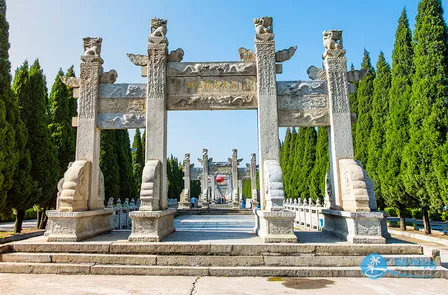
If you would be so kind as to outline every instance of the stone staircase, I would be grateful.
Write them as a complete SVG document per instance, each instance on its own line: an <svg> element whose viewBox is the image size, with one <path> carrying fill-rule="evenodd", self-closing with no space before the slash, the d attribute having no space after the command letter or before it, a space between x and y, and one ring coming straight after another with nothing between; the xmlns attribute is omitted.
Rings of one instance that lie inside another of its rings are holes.
<svg viewBox="0 0 448 295"><path fill-rule="evenodd" d="M359 265L365 256L374 253L381 254L387 261L389 272L385 276L396 277L391 272L399 272L407 276L448 278L446 269L440 266L440 258L437 251L424 251L423 246L406 244L370 245L338 244L229 244L207 243L139 243L118 242L46 243L18 242L0 247L0 273L60 274L136 275L169 275L192 276L254 276L277 277L364 277ZM425 263L433 261L437 262L437 267L434 271L421 267L396 267L397 259L417 260Z"/></svg>

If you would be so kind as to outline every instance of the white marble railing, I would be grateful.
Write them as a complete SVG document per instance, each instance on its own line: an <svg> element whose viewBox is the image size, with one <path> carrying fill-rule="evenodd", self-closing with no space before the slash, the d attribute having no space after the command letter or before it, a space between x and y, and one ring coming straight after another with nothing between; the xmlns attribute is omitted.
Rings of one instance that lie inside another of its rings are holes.
<svg viewBox="0 0 448 295"><path fill-rule="evenodd" d="M319 220L325 218L321 211L322 210L322 206L319 199L315 205L310 197L309 200L293 199L295 200L289 199L285 200L284 204L284 208L289 211L293 211L296 212L295 223L296 225L308 228L314 230L321 231L322 229L323 221Z"/></svg>
<svg viewBox="0 0 448 295"><path fill-rule="evenodd" d="M114 212L111 216L111 220L114 230L131 229L132 224L132 220L129 216L129 212L135 211L139 209L140 205L140 199L138 199L136 204L133 197L129 203L129 198L126 198L124 204L121 204L121 200L119 197L115 206L113 204L113 198L110 198L108 202L107 208L113 208Z"/></svg>

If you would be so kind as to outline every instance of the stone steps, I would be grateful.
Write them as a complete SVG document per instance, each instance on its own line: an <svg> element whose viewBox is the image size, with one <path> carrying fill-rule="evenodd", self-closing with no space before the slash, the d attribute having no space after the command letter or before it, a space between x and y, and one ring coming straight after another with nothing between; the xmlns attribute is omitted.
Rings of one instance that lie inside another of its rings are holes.
<svg viewBox="0 0 448 295"><path fill-rule="evenodd" d="M185 276L225 276L234 277L247 276L270 277L364 277L359 267L262 267L258 266L252 267L223 267L215 266L211 267L197 266L149 266L94 264L44 263L34 263L0 262L0 272L6 273L51 274L116 275L130 275ZM402 269L395 267L389 267L388 271L398 271L403 275L415 277L448 278L446 270L439 266L436 270L431 271L420 268L410 268ZM387 272L385 277L397 277L392 273Z"/></svg>
<svg viewBox="0 0 448 295"><path fill-rule="evenodd" d="M261 266L280 267L285 266L304 267L308 266L313 267L358 267L365 256L317 256L313 255L293 256L223 256L167 255L141 255L119 254L96 254L74 253L27 253L19 252L0 255L0 262L35 263L70 263L81 264L85 263L98 264L112 264L129 265L152 266L156 265L161 266L218 266L229 267L252 266ZM429 262L432 258L422 255L383 255L389 266L395 265L396 259L406 258L407 259L417 259L423 262Z"/></svg>
<svg viewBox="0 0 448 295"><path fill-rule="evenodd" d="M417 259L423 263L438 259L438 255L427 253L422 246L409 244L367 245L341 243L337 244L248 244L192 243L133 243L116 241L114 242L88 242L68 243L46 242L18 242L0 247L0 273L74 274L133 275L172 275L195 276L254 276L285 277L289 276L302 277L363 277L360 265L365 256L374 253L380 254L385 258L388 265L388 271L397 271L419 277L446 277L446 271L439 266L435 271L423 268L397 267L397 259Z"/></svg>
<svg viewBox="0 0 448 295"><path fill-rule="evenodd" d="M71 243L47 242L37 243L25 242L21 243L20 242L9 245L10 249L2 252L55 253L92 253L115 254L136 254L159 255L214 255L237 256L267 256L271 255L280 256L299 256L304 254L319 256L364 256L374 253L385 255L423 255L423 246L410 244L320 244L265 244L261 243L257 244L253 243L224 244L216 243L176 243L172 242L152 243L106 242L85 242Z"/></svg>

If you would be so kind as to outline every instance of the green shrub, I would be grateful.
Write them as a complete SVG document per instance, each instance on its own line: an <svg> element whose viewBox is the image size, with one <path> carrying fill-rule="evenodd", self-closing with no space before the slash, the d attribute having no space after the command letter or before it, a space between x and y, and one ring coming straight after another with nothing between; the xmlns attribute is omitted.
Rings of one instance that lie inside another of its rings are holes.
<svg viewBox="0 0 448 295"><path fill-rule="evenodd" d="M31 208L25 211L24 221L25 220L36 219L37 217L37 212L33 209L35 208Z"/></svg>
<svg viewBox="0 0 448 295"><path fill-rule="evenodd" d="M383 210L389 214L389 216L393 217L397 217L397 210L395 208L391 207L387 207Z"/></svg>
<svg viewBox="0 0 448 295"><path fill-rule="evenodd" d="M423 214L421 210L417 208L418 209L412 209L412 217L415 219L421 219L423 218Z"/></svg>
<svg viewBox="0 0 448 295"><path fill-rule="evenodd" d="M444 211L444 213L443 211L441 217L442 221L447 222L448 220L448 211Z"/></svg>
<svg viewBox="0 0 448 295"><path fill-rule="evenodd" d="M438 211L434 210L433 210L429 212L429 218L432 220L436 220L441 221L442 219L441 220L441 215Z"/></svg>

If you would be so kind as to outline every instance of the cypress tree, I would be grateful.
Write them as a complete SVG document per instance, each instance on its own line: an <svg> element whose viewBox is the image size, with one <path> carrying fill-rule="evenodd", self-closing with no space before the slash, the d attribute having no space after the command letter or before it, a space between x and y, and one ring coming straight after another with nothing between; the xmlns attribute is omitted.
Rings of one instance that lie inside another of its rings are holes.
<svg viewBox="0 0 448 295"><path fill-rule="evenodd" d="M59 173L59 166L55 148L50 136L48 126L47 109L47 90L45 84L45 77L43 73L38 60L36 60L30 68L28 74L28 78L25 84L21 85L22 89L15 88L16 93L18 93L18 99L21 110L21 117L28 131L28 141L25 148L33 151L31 154L31 176L38 184L42 192L40 197L37 201L40 216L37 218L42 222L37 226L40 228L45 228L46 222L45 210L55 206L56 200L56 191ZM26 71L29 63L25 62L21 70Z"/></svg>
<svg viewBox="0 0 448 295"><path fill-rule="evenodd" d="M433 165L437 166L437 154L446 140L447 112L447 103L446 99L448 80L448 70L447 31L445 22L443 18L443 10L440 0L423 0L419 3L414 36L414 60L415 71L412 82L411 110L409 118L410 126L409 132L410 138L404 152L404 164L406 171L404 182L407 192L411 195L417 197L423 212L424 225L426 234L431 234L428 212L430 206L438 207L441 202L440 190L437 186L437 178Z"/></svg>
<svg viewBox="0 0 448 295"><path fill-rule="evenodd" d="M49 98L49 123L48 127L50 131L52 139L56 147L60 173L59 178L62 178L68 166L69 162L73 162L75 157L75 147L76 141L75 134L71 125L72 119L71 101L73 101L72 94L69 90L69 87L62 83L60 76L64 75L62 69L60 69L55 79Z"/></svg>
<svg viewBox="0 0 448 295"><path fill-rule="evenodd" d="M375 71L371 64L369 52L364 49L364 55L361 67L363 69L367 69L368 71L366 75L359 83L357 90L357 95L358 107L355 140L355 158L361 161L365 165L368 160L368 144L372 125L371 110L372 100L374 88L373 83L375 76Z"/></svg>
<svg viewBox="0 0 448 295"><path fill-rule="evenodd" d="M123 198L129 198L136 197L136 190L132 166L132 158L130 146L129 134L126 129L121 129L119 130L114 130L115 134L115 148L117 157L117 161L119 168L120 196Z"/></svg>
<svg viewBox="0 0 448 295"><path fill-rule="evenodd" d="M7 193L13 185L13 180L16 168L19 161L19 154L21 151L17 149L16 145L15 122L12 122L12 117L16 112L17 106L11 103L13 100L11 88L11 80L9 54L9 25L6 19L6 0L0 0L0 211L6 211L6 199ZM16 118L19 125L20 123L20 118Z"/></svg>
<svg viewBox="0 0 448 295"><path fill-rule="evenodd" d="M28 134L26 127L21 118L19 107L18 97L24 95L29 95L29 91L27 83L29 79L28 74L28 63L17 70L13 85L13 89L17 91L9 103L9 122L15 122L15 135L16 151L20 152L19 155L19 161L13 178L14 182L12 187L7 196L7 207L14 208L16 218L14 232L20 233L22 229L22 224L25 213L25 210L29 209L37 202L41 192L36 181L35 182L30 173L32 164L31 161L29 148L27 148Z"/></svg>
<svg viewBox="0 0 448 295"><path fill-rule="evenodd" d="M173 155L171 155L167 162L167 167L168 189L168 198L171 199L175 199L179 200L181 192L182 192L183 188L183 175L182 166L179 162L177 158L173 157Z"/></svg>
<svg viewBox="0 0 448 295"><path fill-rule="evenodd" d="M289 184L287 180L289 176L288 165L288 161L290 156L290 152L291 134L291 129L288 127L286 131L285 138L281 146L280 153L280 164L282 169L283 179L283 183L286 197L288 197L288 194Z"/></svg>
<svg viewBox="0 0 448 295"><path fill-rule="evenodd" d="M356 81L352 83L354 87L354 92L349 94L350 112L356 115L357 118L358 114L358 103L357 90L359 85L359 81ZM356 128L356 123L353 123L352 126L352 136L353 142L355 142ZM355 69L353 64L351 64L351 70L353 70L354 72Z"/></svg>
<svg viewBox="0 0 448 295"><path fill-rule="evenodd" d="M388 117L389 91L391 83L391 70L389 65L386 61L382 52L379 55L378 61L376 67L376 76L374 80L374 91L373 96L371 117L372 119L372 127L368 145L368 160L366 164L366 169L375 184L375 192L378 203L381 206L384 202L383 196L381 190L381 185L378 168L378 164L382 158L382 154L385 143L385 123Z"/></svg>
<svg viewBox="0 0 448 295"><path fill-rule="evenodd" d="M289 143L289 147L284 147L288 149L287 155L288 153L288 155L285 159L286 173L285 177L287 186L285 188L285 193L288 198L293 198L298 196L294 195L295 191L294 178L294 169L295 159L296 155L295 154L296 150L297 134L296 128L292 128L291 133L291 137Z"/></svg>
<svg viewBox="0 0 448 295"><path fill-rule="evenodd" d="M136 132L133 141L132 147L134 150L132 153L132 157L133 173L136 189L137 194L139 195L140 193L142 177L142 172L145 164L144 162L144 158L142 142L141 134L139 129L136 129Z"/></svg>
<svg viewBox="0 0 448 295"><path fill-rule="evenodd" d="M100 167L103 173L104 177L104 182L106 201L111 197L115 200L120 196L120 182L119 167L116 152L115 145L116 139L114 130L102 130L101 133L100 156Z"/></svg>
<svg viewBox="0 0 448 295"><path fill-rule="evenodd" d="M304 127L304 137L302 158L298 178L299 190L299 194L301 199L307 199L311 196L309 195L310 189L310 184L309 177L315 164L316 152L317 135L315 127Z"/></svg>
<svg viewBox="0 0 448 295"><path fill-rule="evenodd" d="M398 23L394 48L392 55L391 87L389 93L389 115L385 125L386 129L385 138L385 142L381 159L378 165L378 174L381 185L381 194L383 195L386 205L394 207L399 209L400 221L401 230L406 230L405 221L405 208L415 204L414 199L407 193L403 183L403 179L402 160L403 151L409 139L408 128L409 130L409 111L410 107L409 103L412 92L412 76L414 72L412 36L406 11L404 8Z"/></svg>
<svg viewBox="0 0 448 295"><path fill-rule="evenodd" d="M329 165L328 140L328 129L325 127L319 127L317 132L316 153L316 157L314 165L309 177L309 194L311 198L315 201L319 198L323 202L325 195L325 175L329 169Z"/></svg>
<svg viewBox="0 0 448 295"><path fill-rule="evenodd" d="M294 141L294 149L293 156L294 154L293 163L293 167L292 172L290 176L291 192L291 197L296 198L301 197L301 184L302 180L301 178L302 174L301 174L303 162L306 140L306 127L300 127Z"/></svg>

